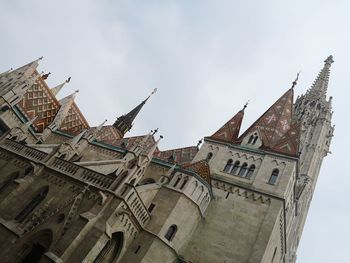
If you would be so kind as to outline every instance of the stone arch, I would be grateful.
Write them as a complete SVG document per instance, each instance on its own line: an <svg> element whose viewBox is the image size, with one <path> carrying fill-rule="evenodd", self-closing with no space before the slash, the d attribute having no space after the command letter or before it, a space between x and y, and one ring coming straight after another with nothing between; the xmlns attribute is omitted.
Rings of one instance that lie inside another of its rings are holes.
<svg viewBox="0 0 350 263"><path fill-rule="evenodd" d="M94 263L111 263L116 262L120 255L124 244L124 233L122 232L117 232L113 233L111 238L107 241L93 262Z"/></svg>
<svg viewBox="0 0 350 263"><path fill-rule="evenodd" d="M53 235L52 231L48 229L44 229L37 232L27 238L27 240L22 246L18 254L18 262L28 262L35 263L39 262L42 257L44 253L48 251L51 244L53 240Z"/></svg>

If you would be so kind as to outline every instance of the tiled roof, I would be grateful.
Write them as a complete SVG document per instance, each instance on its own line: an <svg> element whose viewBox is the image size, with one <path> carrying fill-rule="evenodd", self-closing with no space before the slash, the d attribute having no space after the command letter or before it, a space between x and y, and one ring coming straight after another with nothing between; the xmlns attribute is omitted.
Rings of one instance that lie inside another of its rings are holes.
<svg viewBox="0 0 350 263"><path fill-rule="evenodd" d="M167 161L171 163L183 164L190 163L198 152L198 148L195 146L189 146L191 147L187 147L175 149L164 151L159 151L154 154L154 157Z"/></svg>
<svg viewBox="0 0 350 263"><path fill-rule="evenodd" d="M206 160L203 160L190 164L183 165L183 168L194 172L200 176L210 184L211 182L211 178L210 169L209 165Z"/></svg>

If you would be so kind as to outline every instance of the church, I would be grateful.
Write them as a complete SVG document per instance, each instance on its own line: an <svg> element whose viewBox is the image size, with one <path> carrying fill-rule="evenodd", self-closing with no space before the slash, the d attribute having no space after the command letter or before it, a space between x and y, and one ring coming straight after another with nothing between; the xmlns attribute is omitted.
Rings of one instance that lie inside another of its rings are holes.
<svg viewBox="0 0 350 263"><path fill-rule="evenodd" d="M332 97L326 96L333 57L329 55L311 87L295 99L294 92L297 79L275 100L247 130L240 130L246 106L237 111L228 121L206 136L201 144L166 150L157 146L162 138L155 130L133 137L126 136L140 112L155 91L129 112L118 117L111 126L102 121L98 127L91 127L74 100L78 91L59 100L56 96L71 78L54 87L49 87L46 81L50 74L39 73L38 67L42 57L14 70L9 70L0 74L0 257L2 263L48 263L169 263L295 263L297 258L297 249L324 157L328 154L334 131L332 123Z"/></svg>

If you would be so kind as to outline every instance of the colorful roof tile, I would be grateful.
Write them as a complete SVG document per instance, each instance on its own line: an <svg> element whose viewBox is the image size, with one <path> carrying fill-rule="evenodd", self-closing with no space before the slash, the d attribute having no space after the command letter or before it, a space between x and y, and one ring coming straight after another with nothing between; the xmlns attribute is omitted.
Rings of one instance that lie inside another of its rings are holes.
<svg viewBox="0 0 350 263"><path fill-rule="evenodd" d="M198 147L194 146L189 146L191 147L187 147L175 149L164 151L159 151L154 154L154 157L164 160L171 163L183 164L187 164L191 162L197 153L198 151Z"/></svg>
<svg viewBox="0 0 350 263"><path fill-rule="evenodd" d="M263 143L263 147L270 148L283 138L284 135L288 132L291 127L292 123L293 95L294 92L292 88L291 88L283 95L251 126L240 136L239 141L241 141L248 134L254 131L258 130L261 137Z"/></svg>
<svg viewBox="0 0 350 263"><path fill-rule="evenodd" d="M39 132L42 132L53 120L60 107L60 104L55 97L50 91L45 81L40 78L38 78L35 85L29 88L21 101L17 105L24 114L26 115L27 119L32 119L36 116L38 116L34 123L35 126ZM39 74L37 71L33 74Z"/></svg>
<svg viewBox="0 0 350 263"><path fill-rule="evenodd" d="M194 172L200 176L209 183L210 186L211 182L211 178L210 169L209 165L206 160L202 160L194 163L188 164L181 166L185 169L190 170Z"/></svg>
<svg viewBox="0 0 350 263"><path fill-rule="evenodd" d="M233 142L237 140L240 131L241 125L244 115L244 110L245 109L241 110L235 115L227 122L217 131L211 136L208 138L225 142Z"/></svg>

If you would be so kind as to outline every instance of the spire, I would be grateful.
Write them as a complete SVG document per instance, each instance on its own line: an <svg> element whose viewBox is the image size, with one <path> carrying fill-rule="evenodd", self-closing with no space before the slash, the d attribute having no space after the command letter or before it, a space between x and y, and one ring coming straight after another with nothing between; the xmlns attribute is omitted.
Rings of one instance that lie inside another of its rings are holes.
<svg viewBox="0 0 350 263"><path fill-rule="evenodd" d="M138 105L135 108L125 115L123 115L117 119L113 125L121 134L121 138L124 137L125 133L129 131L132 128L133 122L138 114L141 110L144 105L153 94L156 93L157 89L154 89L149 96Z"/></svg>
<svg viewBox="0 0 350 263"><path fill-rule="evenodd" d="M318 75L316 79L310 89L307 91L306 96L311 96L315 98L316 99L321 99L319 98L325 99L327 91L329 78L330 74L330 70L331 64L334 62L332 54L323 62L325 63L323 68Z"/></svg>
<svg viewBox="0 0 350 263"><path fill-rule="evenodd" d="M151 160L154 153L157 150L158 146L158 145L161 139L163 139L163 137L161 134L159 138L153 145L152 148L148 151L147 156L149 160Z"/></svg>
<svg viewBox="0 0 350 263"><path fill-rule="evenodd" d="M280 97L255 123L250 127L240 136L239 141L242 141L244 137L253 132L258 131L264 147L270 148L286 134L291 127L292 123L292 115L293 99L294 91L291 87L287 92Z"/></svg>
<svg viewBox="0 0 350 263"><path fill-rule="evenodd" d="M244 115L244 111L248 104L248 102L247 102L242 109L227 122L217 131L211 136L209 137L212 139L221 141L226 142L233 142L237 140L240 130L242 122Z"/></svg>
<svg viewBox="0 0 350 263"><path fill-rule="evenodd" d="M84 130L70 140L69 144L73 147L76 145L77 145L77 144L87 131L87 129L84 129Z"/></svg>
<svg viewBox="0 0 350 263"><path fill-rule="evenodd" d="M65 84L70 82L71 78L70 76L69 78L62 83L50 89L51 93L55 96L58 94Z"/></svg>

